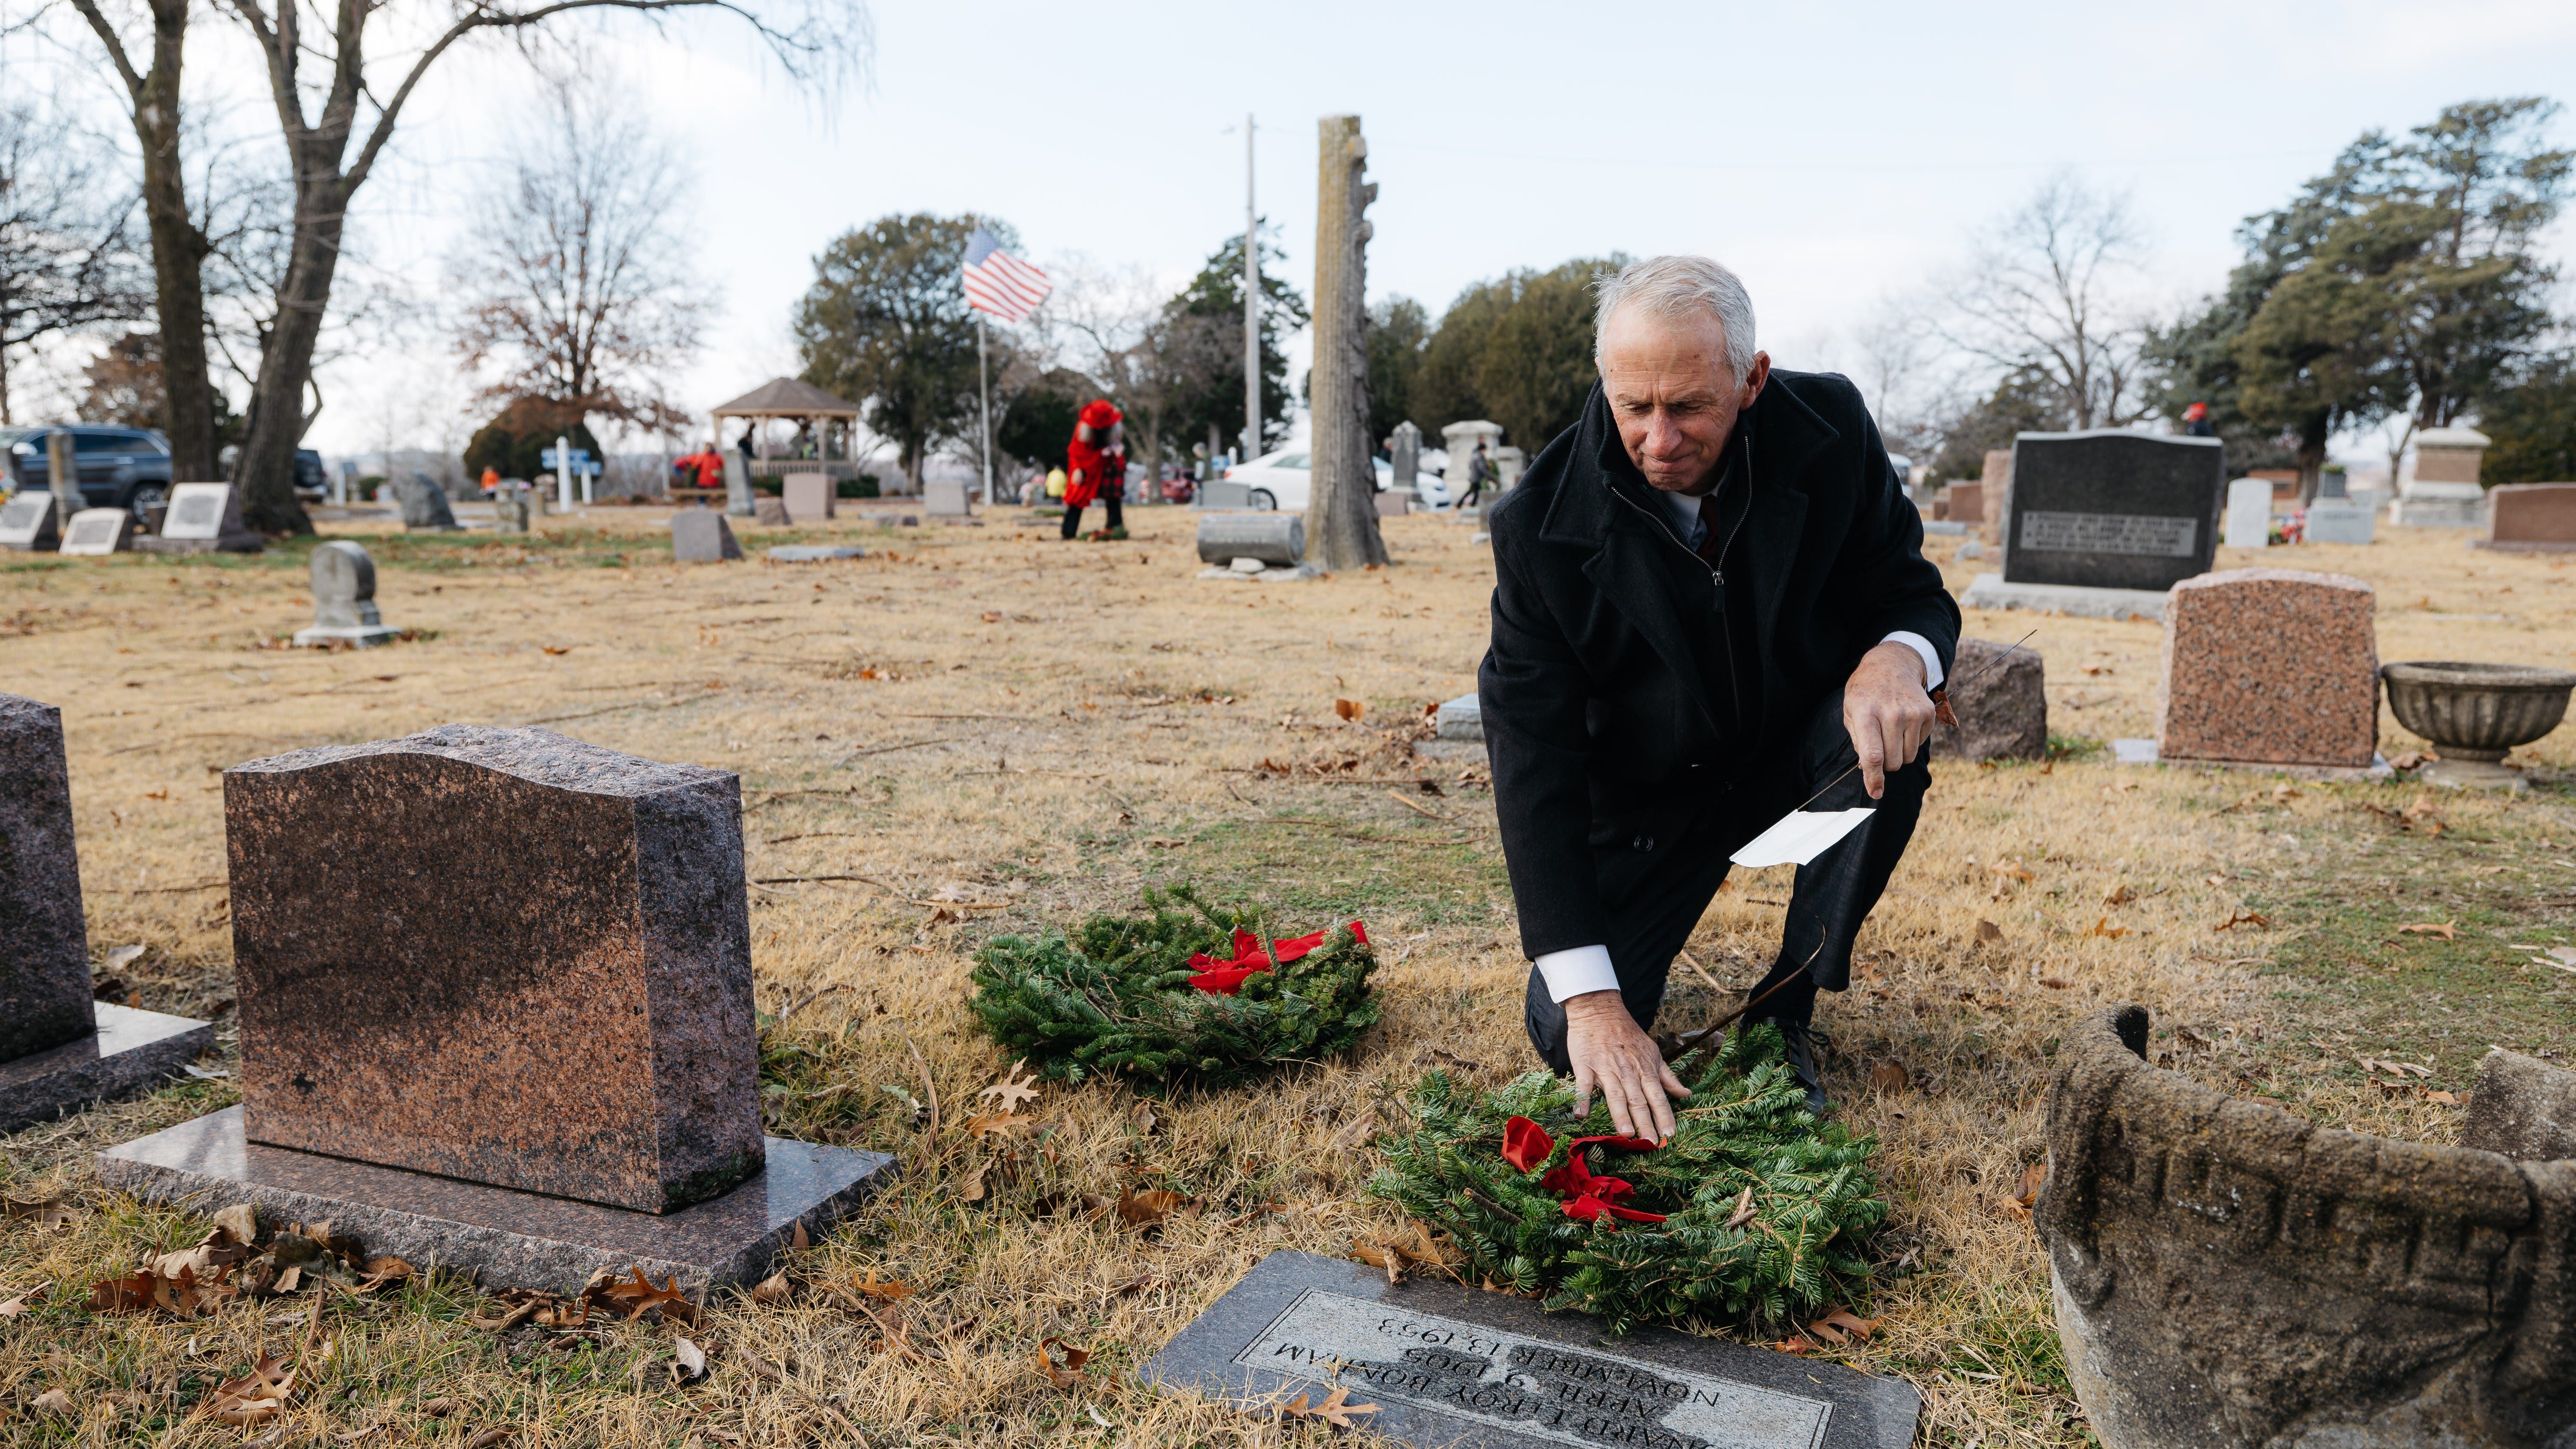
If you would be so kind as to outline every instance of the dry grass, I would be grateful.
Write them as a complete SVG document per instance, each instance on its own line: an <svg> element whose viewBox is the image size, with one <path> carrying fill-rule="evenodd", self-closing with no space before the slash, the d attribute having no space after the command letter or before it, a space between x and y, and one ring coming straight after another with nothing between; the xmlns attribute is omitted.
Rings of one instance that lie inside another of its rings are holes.
<svg viewBox="0 0 2576 1449"><path fill-rule="evenodd" d="M398 735L446 720L549 725L607 746L743 774L761 1008L797 1011L765 1036L772 1130L899 1152L906 1177L794 1269L807 1286L785 1307L721 1295L696 1338L716 1348L707 1385L667 1388L670 1329L641 1324L561 1347L467 1327L478 1294L452 1283L323 1313L332 1352L297 1395L291 1437L382 1428L360 1443L460 1443L511 1426L511 1445L849 1442L1025 1442L1271 1444L1300 1438L1268 1416L1152 1394L1127 1373L1271 1248L1341 1255L1395 1218L1361 1191L1375 1154L1334 1144L1401 1093L1430 1045L1479 1061L1491 1082L1523 1069L1521 962L1479 772L1406 760L1399 725L1472 684L1491 566L1463 529L1420 517L1389 524L1396 567L1297 587L1196 582L1185 513L1139 510L1134 543L1063 545L1000 514L984 529L799 531L862 536L871 557L829 566L671 566L643 511L609 511L528 544L387 538L376 544L385 617L435 636L363 654L254 649L304 619L300 550L258 562L28 561L0 567L0 686L65 707L93 948L152 947L125 975L148 1007L206 1015L230 996L218 771L292 746ZM2087 1443L2057 1363L2042 1257L2028 1227L1997 1204L2034 1160L2049 1056L2073 1012L2130 999L2212 1041L2169 1040L2183 1070L2356 1127L2440 1138L2453 1110L2372 1089L2336 1051L2386 1024L2361 988L2438 948L2481 970L2477 941L2364 946L2291 897L2371 842L2388 881L2468 892L2521 942L2548 928L2494 870L2544 873L2576 827L2554 782L2527 801L2449 801L2443 840L2388 828L2356 802L2407 803L2396 786L2311 786L2283 799L2253 775L2115 769L2081 750L2048 766L1940 767L1920 835L1865 936L1855 989L1823 1007L1851 1120L1877 1135L1893 1216L1880 1336L1842 1357L1922 1389L1930 1444ZM1363 915L1383 947L1386 1019L1353 1063L1292 1071L1257 1089L1147 1105L1117 1087L1049 1088L1037 1104L1051 1135L1008 1150L966 1140L958 1126L1004 1065L963 1009L967 956L985 933L1049 927L1181 879L1275 904L1291 924ZM229 1444L242 1434L183 1414L214 1383L304 1341L304 1304L240 1305L198 1323L90 1317L85 1284L204 1228L100 1193L87 1154L229 1100L217 1081L0 1139L0 1185L19 1198L62 1190L87 1210L68 1230L0 1224L0 1300L49 1279L55 1295L0 1326L0 1442ZM2454 538L2400 535L2373 550L2302 549L2290 560L2379 580L2383 656L2571 660L2562 562L2467 553ZM2151 729L2155 626L1986 616L1969 632L2009 640L2038 623L2058 732L2095 741ZM1733 879L1694 937L1693 953L1730 986L1749 983L1774 947L1788 870ZM1052 1204L1120 1186L1174 1188L1200 1207L1143 1233ZM825 1285L870 1271L909 1282L906 1354ZM1262 772L1264 760L1442 782L1440 795ZM1049 1335L1096 1350L1085 1386L1056 1390L1036 1358ZM943 1112L935 1140L885 1085L922 1094L906 1038L925 1055ZM2510 1045L2559 1049L2564 1012L2533 1012ZM1688 1027L1717 1001L1682 975L1666 1023ZM2530 754L2549 781L2572 762L2565 733ZM1871 1091L1872 1065L1902 1064L1907 1091ZM2247 908L2274 916L2273 930L2211 928ZM2465 1086L2466 1037L2434 1085ZM1001 907L940 920L937 898ZM1334 717L1336 697L1368 703L1358 726ZM60 1388L69 1414L32 1407Z"/></svg>

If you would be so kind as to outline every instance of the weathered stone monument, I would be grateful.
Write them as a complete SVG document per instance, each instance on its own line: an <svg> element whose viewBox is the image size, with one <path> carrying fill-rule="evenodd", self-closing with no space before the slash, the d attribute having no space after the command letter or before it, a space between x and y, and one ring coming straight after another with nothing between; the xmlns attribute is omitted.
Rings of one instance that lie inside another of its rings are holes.
<svg viewBox="0 0 2576 1449"><path fill-rule="evenodd" d="M374 1252L475 1272L487 1285L568 1289L599 1268L635 1266L700 1286L759 1277L799 1222L819 1230L866 1192L889 1157L763 1138L737 776L643 760L541 730L451 725L402 739L311 749L235 766L224 777L240 1028L242 1104L101 1155L102 1179L153 1201L250 1199L282 1217L330 1221ZM377 862L360 890L344 878L353 860Z"/></svg>
<svg viewBox="0 0 2576 1449"><path fill-rule="evenodd" d="M2143 1007L2123 1006L2085 1018L2063 1043L2048 1105L2049 1174L2034 1216L2047 1251L2068 1376L2104 1449L2225 1449L2566 1444L2576 1435L2576 1264L2566 1250L2576 1214L2576 1167L2560 1112L2576 1091L2576 1075L2492 1050L2482 1065L2461 1146L2398 1141L2316 1126L2272 1105L2239 1099L2147 1063L2151 1022Z"/></svg>
<svg viewBox="0 0 2576 1449"><path fill-rule="evenodd" d="M1650 1327L1609 1339L1600 1320L1574 1313L1546 1313L1527 1299L1471 1291L1428 1279L1390 1285L1382 1271L1294 1250L1270 1253L1139 1370L1145 1381L1229 1401L1274 1403L1303 1394L1312 1402L1347 1386L1349 1403L1375 1406L1353 1419L1373 1433L1418 1446L1656 1445L1738 1449L1903 1449L1912 1443L1922 1399L1908 1384L1809 1359Z"/></svg>
<svg viewBox="0 0 2576 1449"><path fill-rule="evenodd" d="M214 1043L209 1023L94 1000L63 736L58 707L0 693L0 1134L14 1131L157 1085Z"/></svg>
<svg viewBox="0 0 2576 1449"><path fill-rule="evenodd" d="M2272 508L2275 496L2274 483L2265 479L2246 477L2234 480L2229 484L2225 508L2223 542L2229 548L2259 549L2268 547Z"/></svg>
<svg viewBox="0 0 2576 1449"><path fill-rule="evenodd" d="M743 559L744 555L724 513L705 508L684 508L674 512L670 524L675 562L705 562Z"/></svg>
<svg viewBox="0 0 2576 1449"><path fill-rule="evenodd" d="M1972 760L2045 758L2048 746L2047 710L2043 657L2026 644L2017 647L1993 641L1962 638L1945 685L1957 726L1935 724L1931 742L1933 756Z"/></svg>
<svg viewBox="0 0 2576 1449"><path fill-rule="evenodd" d="M1275 578L1283 575L1312 576L1315 571L1306 562L1307 537L1303 515L1268 512L1210 512L1199 515L1195 545L1201 562L1212 566L1198 576L1202 578Z"/></svg>
<svg viewBox="0 0 2576 1449"><path fill-rule="evenodd" d="M956 519L970 517L972 513L972 495L968 481L958 478L934 478L925 480L923 487L924 512L928 517Z"/></svg>
<svg viewBox="0 0 2576 1449"><path fill-rule="evenodd" d="M370 555L357 543L341 539L316 546L310 561L311 588L315 612L315 623L292 636L296 646L313 646L344 642L359 648L371 647L399 637L400 631L384 624L375 601L375 569Z"/></svg>
<svg viewBox="0 0 2576 1449"><path fill-rule="evenodd" d="M2379 701L2373 589L2367 581L2343 575L2263 568L2213 573L2176 585L2164 615L2163 669L2157 704L2156 749L2160 759L2367 770L2375 761Z"/></svg>
<svg viewBox="0 0 2576 1449"><path fill-rule="evenodd" d="M533 523L540 510L533 488L523 480L509 479L502 482L494 494L495 532L502 534L528 535L533 531Z"/></svg>
<svg viewBox="0 0 2576 1449"><path fill-rule="evenodd" d="M1319 182L1313 323L1311 482L1305 525L1313 565L1324 572L1382 565L1389 559L1378 523L1373 441L1369 427L1367 321L1365 293L1366 248L1374 229L1363 213L1377 195L1377 184L1364 181L1367 147L1357 115L1327 115L1319 121Z"/></svg>
<svg viewBox="0 0 2576 1449"><path fill-rule="evenodd" d="M2472 528L2484 523L2485 497L2479 483L2483 454L2491 440L2475 429L2455 426L2427 429L2417 434L2396 478L2399 495L2390 510L2391 522L2412 527Z"/></svg>
<svg viewBox="0 0 2576 1449"><path fill-rule="evenodd" d="M782 477L780 498L790 523L799 525L824 521L834 517L835 484L831 478L821 473L795 473Z"/></svg>
<svg viewBox="0 0 2576 1449"><path fill-rule="evenodd" d="M2558 553L2576 551L2576 483L2502 484L2488 491L2488 533L2478 546L2501 551Z"/></svg>
<svg viewBox="0 0 2576 1449"><path fill-rule="evenodd" d="M0 547L16 551L53 551L58 548L63 517L58 500L48 491L26 489L15 494L0 506Z"/></svg>
<svg viewBox="0 0 2576 1449"><path fill-rule="evenodd" d="M1939 499L1937 511L1943 521L1957 522L1982 536L1984 487L1982 483L1954 482L1945 489Z"/></svg>
<svg viewBox="0 0 2576 1449"><path fill-rule="evenodd" d="M2338 466L2321 470L2318 493L2306 509L2303 539L2311 544L2368 545L2375 539L2376 506L2350 496L2346 471Z"/></svg>
<svg viewBox="0 0 2576 1449"><path fill-rule="evenodd" d="M2016 449L1997 449L1985 451L1978 497L1981 540L1989 550L2003 546L2003 529L2009 507Z"/></svg>
<svg viewBox="0 0 2576 1449"><path fill-rule="evenodd" d="M136 522L131 511L124 508L104 507L83 509L73 514L60 542L59 553L72 556L102 556L130 550Z"/></svg>
<svg viewBox="0 0 2576 1449"><path fill-rule="evenodd" d="M174 486L169 495L168 509L158 533L135 538L134 547L139 551L169 554L220 552L264 552L265 541L245 524L238 490L230 483L181 483Z"/></svg>
<svg viewBox="0 0 2576 1449"><path fill-rule="evenodd" d="M2170 585L2209 570L2217 544L2225 448L2216 438L2160 437L2110 430L2018 436L2013 454L2001 574L1979 574L1960 602L1970 607L2017 608L2101 617L2160 617Z"/></svg>
<svg viewBox="0 0 2576 1449"><path fill-rule="evenodd" d="M1399 422L1391 432L1389 439L1389 455L1392 490L1410 497L1417 497L1420 474L1421 434L1419 428L1409 420Z"/></svg>
<svg viewBox="0 0 2576 1449"><path fill-rule="evenodd" d="M461 530L461 525L456 521L445 490L424 472L414 471L406 478L392 480L389 484L399 505L406 531L448 532Z"/></svg>

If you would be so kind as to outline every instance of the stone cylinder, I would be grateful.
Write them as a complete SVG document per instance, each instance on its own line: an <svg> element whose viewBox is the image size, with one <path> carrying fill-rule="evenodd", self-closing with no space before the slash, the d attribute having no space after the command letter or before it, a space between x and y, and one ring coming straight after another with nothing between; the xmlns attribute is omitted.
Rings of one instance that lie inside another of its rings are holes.
<svg viewBox="0 0 2576 1449"><path fill-rule="evenodd" d="M1251 557L1275 567L1294 567L1303 560L1306 542L1304 519L1300 514L1270 513L1209 513L1200 515L1196 546L1201 562L1222 566L1239 557Z"/></svg>

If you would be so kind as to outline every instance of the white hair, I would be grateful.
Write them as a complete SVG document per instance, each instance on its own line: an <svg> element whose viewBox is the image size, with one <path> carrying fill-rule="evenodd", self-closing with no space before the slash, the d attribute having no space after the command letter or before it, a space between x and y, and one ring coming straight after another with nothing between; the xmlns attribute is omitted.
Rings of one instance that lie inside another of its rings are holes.
<svg viewBox="0 0 2576 1449"><path fill-rule="evenodd" d="M1642 307L1655 316L1672 320L1697 310L1716 319L1723 329L1726 366L1738 382L1750 372L1757 349L1754 309L1748 293L1736 274L1709 258L1685 255L1665 255L1636 262L1615 273L1603 273L1597 284L1595 364L1600 367L1602 338L1615 312L1626 306Z"/></svg>

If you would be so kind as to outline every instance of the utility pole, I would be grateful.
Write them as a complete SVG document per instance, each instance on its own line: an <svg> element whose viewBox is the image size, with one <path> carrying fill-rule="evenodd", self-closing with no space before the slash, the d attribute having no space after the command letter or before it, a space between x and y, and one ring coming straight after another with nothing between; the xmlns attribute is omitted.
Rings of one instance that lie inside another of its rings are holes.
<svg viewBox="0 0 2576 1449"><path fill-rule="evenodd" d="M1261 392L1260 295L1258 259L1258 226L1254 181L1254 116L1248 112L1246 124L1246 149L1247 219L1244 237L1244 276L1245 379L1247 418L1242 445L1242 460L1246 462L1261 455Z"/></svg>
<svg viewBox="0 0 2576 1449"><path fill-rule="evenodd" d="M979 388L981 402L980 425L983 479L982 502L988 509L994 505L994 482L991 451L990 400L986 334L984 315L979 309L976 314L978 334Z"/></svg>

